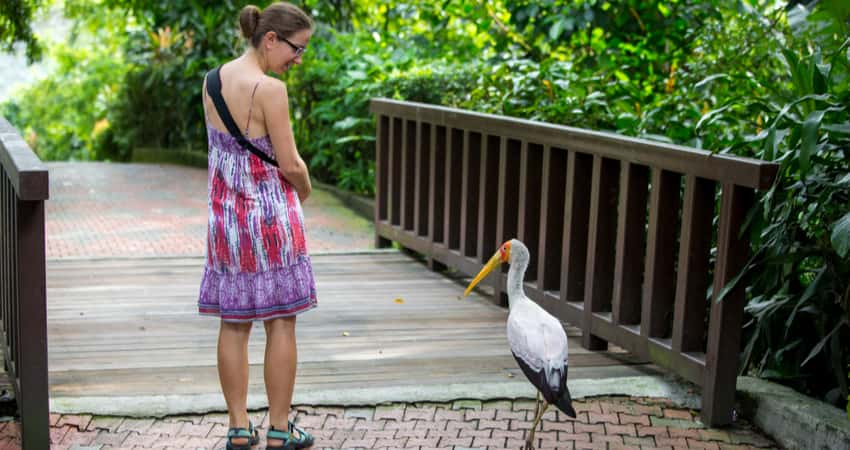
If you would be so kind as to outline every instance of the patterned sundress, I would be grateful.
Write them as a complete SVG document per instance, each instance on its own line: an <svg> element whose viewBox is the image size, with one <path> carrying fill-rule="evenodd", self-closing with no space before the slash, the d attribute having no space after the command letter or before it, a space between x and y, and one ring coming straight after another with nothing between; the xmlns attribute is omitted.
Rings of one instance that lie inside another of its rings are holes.
<svg viewBox="0 0 850 450"><path fill-rule="evenodd" d="M295 188L285 180L277 168L263 161L239 145L233 136L216 128L208 123L209 165L208 185L209 197L209 208L206 263L201 283L198 305L200 315L217 315L225 322L245 322L292 316L313 308L317 305L316 291L311 262L307 250L302 207ZM271 142L268 136L248 140L258 148L274 159Z"/></svg>

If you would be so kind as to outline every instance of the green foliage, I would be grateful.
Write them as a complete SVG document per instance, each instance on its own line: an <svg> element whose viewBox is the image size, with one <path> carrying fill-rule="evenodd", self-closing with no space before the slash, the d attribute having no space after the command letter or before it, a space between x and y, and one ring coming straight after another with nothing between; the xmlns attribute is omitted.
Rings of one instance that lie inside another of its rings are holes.
<svg viewBox="0 0 850 450"><path fill-rule="evenodd" d="M850 73L846 50L850 44L846 33L822 35L811 32L843 25L849 16L835 17L818 10L796 28L797 35L784 35L793 45L773 49L768 57L775 59L787 76L753 80L754 92L745 105L747 109L757 108L765 128L743 138L739 152L781 163L779 180L752 214L752 232L757 250L750 264L752 298L746 310L752 318L747 327L748 340L743 356L743 366L764 377L774 378L833 403L841 403L848 392L846 377L840 367L845 367L850 359L850 262L845 256L848 241L847 215L850 210L850 159L850 91L846 82Z"/></svg>
<svg viewBox="0 0 850 450"><path fill-rule="evenodd" d="M11 51L15 42L21 42L25 44L27 57L30 62L40 59L43 51L42 47L32 30L31 23L35 12L44 2L40 0L3 0L0 4L0 48L4 51Z"/></svg>
<svg viewBox="0 0 850 450"><path fill-rule="evenodd" d="M50 55L58 64L57 70L49 77L30 86L18 94L15 101L1 105L0 112L21 130L31 147L43 160L97 160L108 159L111 155L100 152L101 144L110 133L107 116L110 105L114 103L126 67L120 58L115 58L114 48L104 45L76 48L70 45L58 45L51 50Z"/></svg>
<svg viewBox="0 0 850 450"><path fill-rule="evenodd" d="M309 62L293 71L287 78L289 95L291 99L295 133L301 151L310 165L312 175L320 179L359 193L372 194L374 182L374 123L368 111L369 100L374 97L387 97L442 104L456 105L460 96L473 88L475 80L472 69L444 61L432 61L427 65L419 63L418 49L382 46L370 36L335 32L328 28L320 28L311 48Z"/></svg>
<svg viewBox="0 0 850 450"><path fill-rule="evenodd" d="M237 7L229 2L211 9L201 2L164 2L137 9L136 16L143 26L129 35L125 50L131 67L126 76L120 100L113 105L111 115L115 128L122 131L111 141L113 152L126 159L134 147L144 146L153 147L199 149L206 147L206 136L201 99L202 80L207 70L225 61L229 56L237 53L240 42L234 26L222 28L222 24L231 24L238 13Z"/></svg>

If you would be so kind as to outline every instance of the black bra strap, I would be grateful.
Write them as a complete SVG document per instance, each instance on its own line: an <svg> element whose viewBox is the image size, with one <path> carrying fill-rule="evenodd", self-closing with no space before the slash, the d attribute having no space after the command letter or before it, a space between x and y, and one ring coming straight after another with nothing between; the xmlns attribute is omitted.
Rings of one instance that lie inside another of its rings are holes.
<svg viewBox="0 0 850 450"><path fill-rule="evenodd" d="M221 93L222 86L220 78L220 67L217 67L207 73L206 80L207 93L212 99L218 114L228 131L237 141L241 146L255 155L262 160L278 168L278 163L256 147L249 141L245 137L241 132L233 119Z"/></svg>

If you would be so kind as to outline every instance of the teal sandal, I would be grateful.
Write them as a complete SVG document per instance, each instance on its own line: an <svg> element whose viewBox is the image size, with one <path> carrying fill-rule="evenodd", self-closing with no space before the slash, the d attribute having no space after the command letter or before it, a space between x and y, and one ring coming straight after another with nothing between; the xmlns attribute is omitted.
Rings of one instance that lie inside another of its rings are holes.
<svg viewBox="0 0 850 450"><path fill-rule="evenodd" d="M258 432L251 422L249 420L249 428L233 427L228 430L227 435L227 439L226 450L250 450L252 446L256 445L259 441L259 436ZM248 439L248 443L244 444L237 444L233 443L233 439Z"/></svg>
<svg viewBox="0 0 850 450"><path fill-rule="evenodd" d="M295 440L291 433L275 429L273 426L267 431L267 443L266 450L295 450ZM268 444L269 439L279 440L282 441L281 445L275 446Z"/></svg>
<svg viewBox="0 0 850 450"><path fill-rule="evenodd" d="M291 420L288 424L289 428L289 433L291 436L295 445L294 449L298 450L310 447L314 444L314 440L313 436L301 428L296 426Z"/></svg>

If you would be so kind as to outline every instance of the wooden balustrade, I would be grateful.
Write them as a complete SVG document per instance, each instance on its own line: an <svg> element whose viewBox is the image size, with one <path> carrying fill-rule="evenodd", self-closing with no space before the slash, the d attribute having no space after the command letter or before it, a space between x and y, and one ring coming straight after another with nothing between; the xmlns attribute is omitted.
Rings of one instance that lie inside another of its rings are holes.
<svg viewBox="0 0 850 450"><path fill-rule="evenodd" d="M49 421L46 320L45 231L44 201L48 198L48 171L12 126L0 117L0 164L2 168L0 183L0 328L0 342L3 346L6 369L13 381L21 424L22 446L24 450L43 450L49 448Z"/></svg>
<svg viewBox="0 0 850 450"><path fill-rule="evenodd" d="M426 256L430 268L448 266L473 276L501 243L516 236L530 248L532 257L526 276L526 294L560 319L583 328L583 347L600 351L612 342L703 387L702 420L713 427L731 422L745 297L743 285L737 285L718 303L717 294L745 266L750 244L740 232L756 191L772 185L778 168L776 164L611 134L422 104L374 98L370 107L377 120L375 221L378 247L394 241ZM506 282L504 273L494 287L500 295Z"/></svg>

